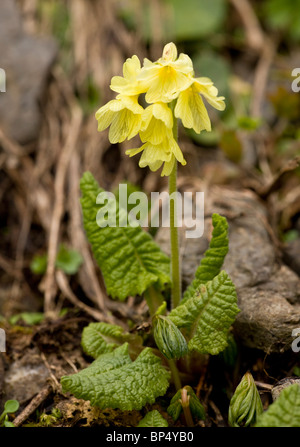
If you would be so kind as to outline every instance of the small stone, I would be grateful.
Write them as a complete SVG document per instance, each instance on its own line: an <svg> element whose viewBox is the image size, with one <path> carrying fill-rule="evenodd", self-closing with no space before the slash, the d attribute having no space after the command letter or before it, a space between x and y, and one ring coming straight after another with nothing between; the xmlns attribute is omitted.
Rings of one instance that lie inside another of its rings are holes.
<svg viewBox="0 0 300 447"><path fill-rule="evenodd" d="M271 392L273 400L274 401L278 398L282 390L296 383L299 385L300 385L300 378L298 377L288 377L281 380L275 385L272 387Z"/></svg>
<svg viewBox="0 0 300 447"><path fill-rule="evenodd" d="M49 376L49 372L38 354L33 350L29 350L22 358L15 361L10 364L8 369L5 373L4 377L3 398L5 400L14 399L18 400L20 404L24 403L33 398L36 394L40 392Z"/></svg>

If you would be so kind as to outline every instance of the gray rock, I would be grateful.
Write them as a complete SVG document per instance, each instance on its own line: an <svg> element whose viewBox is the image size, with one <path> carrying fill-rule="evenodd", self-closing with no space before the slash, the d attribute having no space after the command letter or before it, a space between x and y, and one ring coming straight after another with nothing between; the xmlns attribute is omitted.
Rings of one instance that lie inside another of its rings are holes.
<svg viewBox="0 0 300 447"><path fill-rule="evenodd" d="M296 384L300 385L300 378L298 377L288 377L279 381L277 384L273 386L271 390L273 401L275 401L279 396L282 390L294 384Z"/></svg>
<svg viewBox="0 0 300 447"><path fill-rule="evenodd" d="M35 394L39 393L41 389L46 383L47 378L49 378L49 372L48 370L42 361L39 354L33 350L27 352L22 358L15 361L10 364L8 369L5 373L4 377L3 400L16 399L22 404L33 398Z"/></svg>
<svg viewBox="0 0 300 447"><path fill-rule="evenodd" d="M35 37L25 34L22 28L22 24L20 14L14 0L1 0L0 29L0 60L1 68L5 71L6 79L6 93L0 93L0 118L1 126L8 135L21 143L26 143L36 139L39 130L41 115L41 111L39 105L44 89L46 80L57 53L57 44L50 38Z"/></svg>
<svg viewBox="0 0 300 447"><path fill-rule="evenodd" d="M284 262L288 265L299 275L300 275L300 239L296 239L285 244L285 245L283 249L283 256Z"/></svg>
<svg viewBox="0 0 300 447"><path fill-rule="evenodd" d="M267 215L262 203L258 199L255 194L249 191L236 191L221 187L213 186L205 195L205 227L203 237L199 239L185 239L185 228L180 228L180 247L181 253L183 290L191 281L208 245L212 229L211 222L211 214L218 213L225 216L229 224L229 251L223 267L228 273L236 286L238 297L238 305L241 311L238 315L234 324L235 332L241 340L243 344L249 347L261 349L268 353L275 352L281 352L291 348L293 329L300 327L300 278L288 267L280 263L277 258L276 249L269 235L267 221ZM166 253L170 254L169 241L169 228L160 228L157 234L156 239Z"/></svg>

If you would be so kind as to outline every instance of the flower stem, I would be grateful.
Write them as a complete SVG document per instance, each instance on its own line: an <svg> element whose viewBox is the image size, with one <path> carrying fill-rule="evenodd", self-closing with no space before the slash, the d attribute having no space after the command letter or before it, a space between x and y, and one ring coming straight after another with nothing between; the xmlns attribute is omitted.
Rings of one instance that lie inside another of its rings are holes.
<svg viewBox="0 0 300 447"><path fill-rule="evenodd" d="M179 246L177 219L177 160L175 160L174 167L169 177L169 193L170 197L173 193L173 200L170 200L170 232L171 254L171 266L172 288L172 296L171 301L172 309L178 306L180 302L181 298L181 274L180 269ZM175 117L173 112L173 135L175 140L178 141L178 134L177 120ZM173 111L173 107L171 107L172 111Z"/></svg>
<svg viewBox="0 0 300 447"><path fill-rule="evenodd" d="M144 295L149 308L150 316L151 314L152 318L156 311L163 302L163 298L160 292L156 290L153 286L151 286L145 291Z"/></svg>
<svg viewBox="0 0 300 447"><path fill-rule="evenodd" d="M194 425L193 419L192 417L190 408L189 403L189 396L188 396L186 388L184 387L181 391L181 403L183 410L187 426L189 427L193 427Z"/></svg>
<svg viewBox="0 0 300 447"><path fill-rule="evenodd" d="M178 369L174 360L173 359L169 359L168 362L170 370L171 370L173 381L177 391L180 389L181 389L181 382Z"/></svg>

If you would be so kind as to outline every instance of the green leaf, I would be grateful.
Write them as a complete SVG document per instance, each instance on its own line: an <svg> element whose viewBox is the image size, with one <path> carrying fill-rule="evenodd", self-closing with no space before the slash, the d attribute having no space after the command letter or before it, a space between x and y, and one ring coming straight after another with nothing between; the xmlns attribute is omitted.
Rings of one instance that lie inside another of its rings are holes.
<svg viewBox="0 0 300 447"><path fill-rule="evenodd" d="M96 205L96 199L99 193L104 192L98 185L91 173L86 172L81 179L81 186L82 196L81 200L85 230L93 251L94 256L102 272L108 293L113 298L124 300L129 296L141 294L154 283L162 290L170 281L170 260L160 249L158 245L153 241L152 237L139 227L128 226L124 227L99 227L96 220L98 211L105 205ZM123 210L118 208L118 204L110 197L108 204L112 209L116 203L116 221L119 222L119 217L124 220Z"/></svg>
<svg viewBox="0 0 300 447"><path fill-rule="evenodd" d="M215 355L225 349L228 343L227 339L229 329L239 311L237 304L237 297L234 285L228 275L225 271L221 271L214 279L196 290L195 295L171 311L169 317L179 328L183 328L189 341L188 346L190 350L195 350L201 353L206 354L206 353Z"/></svg>
<svg viewBox="0 0 300 447"><path fill-rule="evenodd" d="M153 410L153 411L148 412L144 418L140 421L137 427L139 428L142 427L168 427L168 423L161 415L157 410Z"/></svg>
<svg viewBox="0 0 300 447"><path fill-rule="evenodd" d="M230 332L228 335L227 342L228 344L224 351L222 351L219 355L221 359L222 359L226 366L233 368L236 364L238 356L238 347L233 335Z"/></svg>
<svg viewBox="0 0 300 447"><path fill-rule="evenodd" d="M171 20L169 18L169 26L172 26L173 33L176 37L177 40L181 40L196 39L200 37L203 37L215 32L221 25L226 15L226 2L223 0L201 0L201 3L197 0L189 0L188 2L184 2L181 0L167 0L167 2L172 9Z"/></svg>
<svg viewBox="0 0 300 447"><path fill-rule="evenodd" d="M19 402L16 400L7 400L5 403L4 408L4 412L7 414L11 413L15 413L19 408Z"/></svg>
<svg viewBox="0 0 300 447"><path fill-rule="evenodd" d="M209 248L205 253L203 258L195 274L195 278L188 288L186 290L183 296L182 304L188 299L194 296L195 292L200 285L212 280L215 276L219 274L225 258L228 252L228 224L226 218L217 214L212 214L212 223L214 228L212 234L212 238L210 242Z"/></svg>
<svg viewBox="0 0 300 447"><path fill-rule="evenodd" d="M125 333L123 328L119 326L101 322L91 323L83 329L82 338L82 346L85 353L96 359L101 355L105 353L111 352L117 347L127 341L135 344L136 345L142 345L142 339L137 335Z"/></svg>
<svg viewBox="0 0 300 447"><path fill-rule="evenodd" d="M191 413L195 418L204 420L206 417L206 413L203 406L196 395L193 390L190 386L185 386L184 389L186 389ZM183 409L182 406L182 390L180 389L173 397L167 410L168 413L172 418L175 422L178 419Z"/></svg>
<svg viewBox="0 0 300 447"><path fill-rule="evenodd" d="M38 255L34 256L34 257L30 264L30 269L34 274L41 275L45 273L47 269L47 256L46 254L44 255Z"/></svg>
<svg viewBox="0 0 300 447"><path fill-rule="evenodd" d="M136 192L141 192L141 191L140 187L131 183L127 181L122 181L122 185L126 185L127 208L128 212L129 212L137 205L128 203L128 198L129 200L130 195ZM120 199L120 185L112 191L115 196L117 201L121 200Z"/></svg>
<svg viewBox="0 0 300 447"><path fill-rule="evenodd" d="M59 269L63 270L66 274L70 274L71 275L77 273L78 270L83 261L83 260L80 254L75 250L67 249L64 245L60 245L56 260L56 267Z"/></svg>
<svg viewBox="0 0 300 447"><path fill-rule="evenodd" d="M237 124L239 128L244 130L251 131L256 130L260 127L262 123L262 119L248 116L239 116L237 120Z"/></svg>
<svg viewBox="0 0 300 447"><path fill-rule="evenodd" d="M235 163L239 163L241 161L243 153L243 147L242 142L236 130L230 129L225 129L222 133L221 138L219 143L222 150L228 159Z"/></svg>
<svg viewBox="0 0 300 447"><path fill-rule="evenodd" d="M69 391L78 398L89 400L91 404L99 407L103 409L108 408L118 408L123 411L136 409L139 410L148 403L152 404L158 396L164 395L169 385L170 374L161 364L161 360L153 354L151 348L145 348L133 363L128 353L128 343L125 344L115 349L113 352L101 355L87 368L74 375L61 377L61 381L63 392Z"/></svg>
<svg viewBox="0 0 300 447"><path fill-rule="evenodd" d="M11 427L9 428L14 427L16 426L11 422L7 420L5 420L4 423L4 427Z"/></svg>
<svg viewBox="0 0 300 447"><path fill-rule="evenodd" d="M299 366L295 366L293 370L293 375L300 377L300 368Z"/></svg>
<svg viewBox="0 0 300 447"><path fill-rule="evenodd" d="M64 245L60 245L57 255L56 260L56 268L63 270L67 274L71 275L77 273L78 270L83 261L81 255L75 250L68 249ZM41 275L45 273L47 269L47 265L48 261L47 254L45 254L40 256L38 255L34 257L30 265L31 271L35 274Z"/></svg>
<svg viewBox="0 0 300 447"><path fill-rule="evenodd" d="M230 401L228 421L230 426L235 427L245 427L249 426L254 425L258 417L262 414L263 410L262 402L253 378L251 374L248 371L243 377L240 382L236 389L234 394Z"/></svg>
<svg viewBox="0 0 300 447"><path fill-rule="evenodd" d="M30 325L34 325L40 323L45 317L46 316L42 313L38 312L24 312L10 317L9 322L10 324L15 325L19 320L23 320L26 324Z"/></svg>
<svg viewBox="0 0 300 447"><path fill-rule="evenodd" d="M160 2L158 6L160 28L163 34L162 40L167 42L171 40L182 41L198 39L202 37L206 37L216 32L226 18L226 0L220 0L190 0L186 2L178 0L166 0ZM153 40L153 30L157 24L157 17L153 10L153 6L151 2L145 2L143 3L132 0L122 1L118 0L118 11L130 30L138 27L145 41Z"/></svg>
<svg viewBox="0 0 300 447"><path fill-rule="evenodd" d="M300 427L300 387L298 384L294 384L284 389L283 389L279 396L259 418L255 426L258 427Z"/></svg>
<svg viewBox="0 0 300 447"><path fill-rule="evenodd" d="M299 24L299 17L296 11L299 11L300 5L300 0L268 0L264 2L263 7L262 8L265 14L267 23L271 27L278 32L278 30L284 31L283 37L299 41L300 37Z"/></svg>
<svg viewBox="0 0 300 447"><path fill-rule="evenodd" d="M230 86L230 79L232 72L232 68L230 64L226 58L221 54L215 51L210 51L202 50L193 56L193 63L196 75L197 76L206 76L210 78L214 83L218 90L220 96L225 96L227 105L231 95L229 84Z"/></svg>

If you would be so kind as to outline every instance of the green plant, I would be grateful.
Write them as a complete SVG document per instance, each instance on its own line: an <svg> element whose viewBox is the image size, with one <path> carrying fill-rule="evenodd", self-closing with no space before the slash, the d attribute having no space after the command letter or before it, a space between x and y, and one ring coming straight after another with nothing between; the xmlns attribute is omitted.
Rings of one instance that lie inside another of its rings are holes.
<svg viewBox="0 0 300 447"><path fill-rule="evenodd" d="M141 428L142 427L168 427L168 423L161 415L157 410L153 410L153 411L148 412L144 418L140 421L137 427Z"/></svg>
<svg viewBox="0 0 300 447"><path fill-rule="evenodd" d="M260 415L257 422L255 426L258 427L300 427L300 386L297 384L293 384L282 390L279 396L269 407L265 412Z"/></svg>
<svg viewBox="0 0 300 447"><path fill-rule="evenodd" d="M229 411L229 417L228 417L230 426L235 427L239 427L241 426L246 427L250 425L254 425L257 419L263 412L263 408L261 400L253 378L251 374L248 371L243 377L235 391L235 392L230 402Z"/></svg>
<svg viewBox="0 0 300 447"><path fill-rule="evenodd" d="M76 274L78 270L83 261L81 255L75 250L67 249L62 243L59 247L56 259L55 265L57 269L60 269L66 273L71 275ZM42 255L36 255L33 259L30 265L31 271L35 274L41 275L45 273L47 269L48 258L46 254Z"/></svg>
<svg viewBox="0 0 300 447"><path fill-rule="evenodd" d="M179 417L182 412L183 412L188 426L193 426L193 417L199 419L206 419L206 414L203 406L200 402L193 390L190 386L185 386L176 393L173 397L167 410L169 415L176 421Z"/></svg>
<svg viewBox="0 0 300 447"><path fill-rule="evenodd" d="M24 321L26 324L30 325L34 325L39 323L43 320L45 316L43 313L37 312L21 312L23 313L16 314L9 318L9 322L11 325L15 325L20 320Z"/></svg>
<svg viewBox="0 0 300 447"><path fill-rule="evenodd" d="M226 218L217 214L212 215L213 231L209 248L204 255L193 281L182 296L180 268L176 204L177 182L177 163L186 164L177 141L177 122L180 117L184 126L199 133L204 129L211 130L211 124L202 97L219 110L225 109L224 100L208 78L194 78L192 62L188 56L181 54L178 59L176 46L172 43L165 46L162 58L154 63L146 60L142 69L136 55L126 61L123 68L124 77L113 77L111 87L119 95L96 112L99 132L110 126L109 137L111 143L121 142L139 133L143 144L141 148L127 150L129 157L141 152L140 167L149 166L154 172L163 166L162 175L169 176L170 212L170 229L171 261L161 250L150 235L132 220L133 208L128 213L115 197L101 189L91 173L85 172L80 183L82 195L81 201L84 227L95 258L101 270L108 294L114 299L125 300L128 296L143 295L147 302L152 320L152 333L144 339L128 333L118 326L104 323L91 323L83 332L82 345L85 352L95 359L89 367L75 374L61 378L63 391L72 393L78 398L82 398L103 409L109 407L124 410L139 410L147 404L151 404L160 396L165 395L172 379L177 391L171 402L169 414L176 419L183 410L188 425L193 425L193 417L205 418L204 408L189 385L182 386L180 373L176 360L193 353L217 355L225 349L228 344L229 330L238 312L236 291L234 285L226 272L221 270L228 248L228 224ZM145 99L150 105L144 109L138 102L139 94L145 94ZM158 349L152 347L155 340ZM166 303L171 295L170 305Z"/></svg>
<svg viewBox="0 0 300 447"><path fill-rule="evenodd" d="M16 412L19 408L19 402L16 400L7 400L5 403L3 412L2 413L0 416L0 426L9 427L14 427L14 425L13 423L9 421L8 416L10 414L12 414Z"/></svg>

